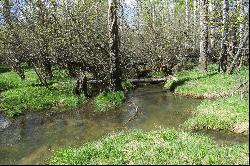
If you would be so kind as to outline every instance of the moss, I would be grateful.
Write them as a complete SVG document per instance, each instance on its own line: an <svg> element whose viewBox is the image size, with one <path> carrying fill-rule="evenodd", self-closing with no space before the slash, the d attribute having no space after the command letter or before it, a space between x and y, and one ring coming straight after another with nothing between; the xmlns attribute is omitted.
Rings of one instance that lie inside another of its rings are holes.
<svg viewBox="0 0 250 166"><path fill-rule="evenodd" d="M171 130L162 130L146 132L135 130L136 131L123 132L110 135L97 141L86 143L82 146L78 148L74 148L70 147L62 148L55 152L53 156L50 160L50 164L73 164L71 165L80 164L91 164L95 165L108 164L130 164L128 165L137 164L169 164L173 165L178 164L218 164L249 164L248 155L249 151L247 145L221 146L217 145L214 141L209 138L202 135L188 133L186 132Z"/></svg>
<svg viewBox="0 0 250 166"><path fill-rule="evenodd" d="M100 94L94 99L95 105L95 111L98 112L103 112L112 110L116 107L120 105L124 101L125 97L125 96L124 92L120 91L116 92L105 92Z"/></svg>

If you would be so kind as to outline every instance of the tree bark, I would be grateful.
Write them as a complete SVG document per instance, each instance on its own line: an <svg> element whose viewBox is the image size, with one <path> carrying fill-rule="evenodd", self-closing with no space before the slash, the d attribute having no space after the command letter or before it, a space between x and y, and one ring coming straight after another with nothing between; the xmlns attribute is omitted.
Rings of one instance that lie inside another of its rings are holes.
<svg viewBox="0 0 250 166"><path fill-rule="evenodd" d="M208 48L208 0L203 0L201 1L200 12L200 32L200 52L199 63L199 67L200 71L204 72L207 71L207 66Z"/></svg>
<svg viewBox="0 0 250 166"><path fill-rule="evenodd" d="M197 13L197 1L195 0L193 2L194 8L193 13L193 17L194 25L196 23Z"/></svg>
<svg viewBox="0 0 250 166"><path fill-rule="evenodd" d="M216 42L215 33L215 20L214 16L216 15L214 15L215 9L215 5L213 1L210 1L209 5L211 6L209 7L210 13L210 26L211 24L210 29L210 45L209 52L211 60L215 59L215 40Z"/></svg>
<svg viewBox="0 0 250 166"><path fill-rule="evenodd" d="M227 47L228 41L228 16L229 6L229 2L228 0L224 0L223 3L223 30L222 34L221 49L222 50L220 55L219 62L219 73L222 69L223 72L226 72L227 64L227 51L228 45Z"/></svg>
<svg viewBox="0 0 250 166"><path fill-rule="evenodd" d="M134 83L158 83L165 82L166 80L166 78L144 78L140 79L128 79L129 82ZM103 80L88 80L87 82L91 84L94 84L103 83Z"/></svg>
<svg viewBox="0 0 250 166"><path fill-rule="evenodd" d="M187 28L189 25L189 0L186 0L186 18Z"/></svg>
<svg viewBox="0 0 250 166"><path fill-rule="evenodd" d="M249 37L249 31L247 31L245 35L243 40L241 42L237 52L233 60L233 61L227 71L228 74L231 74L233 71L236 65L237 61L239 61L239 60L242 50L243 47Z"/></svg>
<svg viewBox="0 0 250 166"><path fill-rule="evenodd" d="M110 90L119 90L122 88L121 83L122 79L121 62L121 58L119 52L119 46L120 42L119 33L118 18L117 14L118 8L117 0L108 0L109 4L108 19L109 30L109 34L110 58Z"/></svg>

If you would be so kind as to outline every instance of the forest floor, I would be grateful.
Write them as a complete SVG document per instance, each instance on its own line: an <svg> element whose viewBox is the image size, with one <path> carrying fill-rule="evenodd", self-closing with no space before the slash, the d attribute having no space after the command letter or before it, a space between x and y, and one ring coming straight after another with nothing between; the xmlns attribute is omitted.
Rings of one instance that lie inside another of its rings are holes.
<svg viewBox="0 0 250 166"><path fill-rule="evenodd" d="M241 133L248 134L249 126L249 100L248 91L249 69L245 68L231 75L219 73L216 71L217 67L212 65L213 66L209 66L209 73L200 73L197 68L191 70L183 71L178 73L172 77L173 79L169 81L165 84L165 88L172 90L175 94L180 95L184 95L196 98L204 99L200 105L193 111L193 117L186 122L184 126L190 129L205 129L228 130L232 131L236 133Z"/></svg>

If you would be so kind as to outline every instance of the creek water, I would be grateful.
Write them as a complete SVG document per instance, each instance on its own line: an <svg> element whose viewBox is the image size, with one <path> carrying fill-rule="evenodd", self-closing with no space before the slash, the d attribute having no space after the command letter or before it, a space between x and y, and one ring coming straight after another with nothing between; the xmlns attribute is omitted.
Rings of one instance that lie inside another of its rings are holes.
<svg viewBox="0 0 250 166"><path fill-rule="evenodd" d="M115 111L104 113L93 113L91 104L85 105L76 110L61 114L57 114L53 116L46 116L36 113L29 113L16 119L9 127L0 131L0 164L8 165L9 164L45 164L54 151L60 147L71 146L79 146L86 142L98 139L110 133L133 129L149 130L153 130L161 128L170 128L181 129L180 125L184 123L191 115L191 110L195 108L202 101L196 99L180 96L176 96L171 93L166 91L160 85L150 85L136 88L135 90L128 93L126 102L119 108ZM206 131L200 131L198 132L209 136L216 140L218 144L248 144L249 136L237 135L224 132Z"/></svg>

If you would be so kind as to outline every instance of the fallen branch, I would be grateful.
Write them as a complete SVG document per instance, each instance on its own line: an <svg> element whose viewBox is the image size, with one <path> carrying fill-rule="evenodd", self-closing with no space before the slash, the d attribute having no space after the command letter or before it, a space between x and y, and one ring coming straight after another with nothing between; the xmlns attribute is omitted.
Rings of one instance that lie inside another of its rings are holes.
<svg viewBox="0 0 250 166"><path fill-rule="evenodd" d="M141 79L128 79L129 82L134 83L159 83L164 82L167 80L164 78L145 78ZM103 83L103 80L88 80L88 83L93 84L99 83Z"/></svg>

